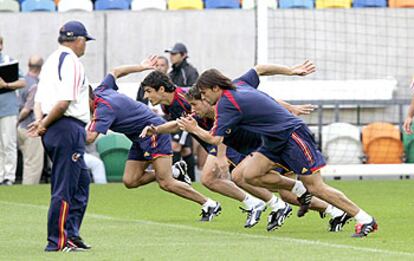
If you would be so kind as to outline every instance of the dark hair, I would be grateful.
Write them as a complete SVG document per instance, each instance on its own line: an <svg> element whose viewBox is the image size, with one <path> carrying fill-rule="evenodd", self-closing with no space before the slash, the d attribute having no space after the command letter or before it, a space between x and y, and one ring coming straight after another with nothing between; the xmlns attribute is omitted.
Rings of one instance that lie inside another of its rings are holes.
<svg viewBox="0 0 414 261"><path fill-rule="evenodd" d="M185 97L188 101L193 100L202 100L202 98L200 90L194 86L192 87L191 87L185 95Z"/></svg>
<svg viewBox="0 0 414 261"><path fill-rule="evenodd" d="M204 89L208 88L212 89L214 86L218 86L220 89L231 90L235 90L236 88L233 84L231 80L225 76L219 71L216 69L210 69L203 72L198 79L195 85L197 89Z"/></svg>
<svg viewBox="0 0 414 261"><path fill-rule="evenodd" d="M169 77L169 76L161 72L157 71L152 71L151 73L147 75L141 83L142 88L143 87L148 86L155 89L157 91L159 90L161 86L163 86L166 92L174 92L176 88L175 86Z"/></svg>
<svg viewBox="0 0 414 261"><path fill-rule="evenodd" d="M77 36L70 36L60 35L58 38L58 43L61 44L65 42L72 42L76 40L77 38Z"/></svg>

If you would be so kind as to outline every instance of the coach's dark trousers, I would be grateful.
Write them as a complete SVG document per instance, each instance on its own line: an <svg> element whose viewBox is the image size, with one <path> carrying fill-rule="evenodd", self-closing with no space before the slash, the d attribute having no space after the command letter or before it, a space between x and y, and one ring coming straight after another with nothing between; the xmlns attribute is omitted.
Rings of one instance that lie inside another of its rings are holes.
<svg viewBox="0 0 414 261"><path fill-rule="evenodd" d="M83 156L85 149L86 134L83 122L71 117L63 117L50 126L42 139L43 144L48 155L53 161L51 179L51 200L48 215L48 244L45 251L56 251L64 248L68 237L75 237L79 236L79 231L87 205L89 194L90 177L85 164Z"/></svg>

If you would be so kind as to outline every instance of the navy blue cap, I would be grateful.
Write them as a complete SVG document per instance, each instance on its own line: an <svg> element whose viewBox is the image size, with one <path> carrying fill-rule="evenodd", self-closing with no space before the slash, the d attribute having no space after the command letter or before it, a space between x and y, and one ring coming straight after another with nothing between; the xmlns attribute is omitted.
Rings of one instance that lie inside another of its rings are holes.
<svg viewBox="0 0 414 261"><path fill-rule="evenodd" d="M87 41L96 39L89 35L85 27L81 22L77 21L70 21L66 23L60 28L59 32L61 36L70 37L77 37L81 36L86 38Z"/></svg>
<svg viewBox="0 0 414 261"><path fill-rule="evenodd" d="M187 49L185 45L182 43L176 43L172 48L165 50L165 52L174 53L172 54L177 53L185 53L185 54L187 53Z"/></svg>

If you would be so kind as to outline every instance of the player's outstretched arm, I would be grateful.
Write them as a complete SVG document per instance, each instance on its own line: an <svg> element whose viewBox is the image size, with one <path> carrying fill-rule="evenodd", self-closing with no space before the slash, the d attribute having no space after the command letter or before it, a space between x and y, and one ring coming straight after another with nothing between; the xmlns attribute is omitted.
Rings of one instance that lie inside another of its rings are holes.
<svg viewBox="0 0 414 261"><path fill-rule="evenodd" d="M299 65L293 66L291 67L283 65L271 64L259 64L254 67L254 68L259 76L283 75L294 76L292 75L301 76L305 76L312 73L316 71L316 66L311 61L307 60L305 62Z"/></svg>
<svg viewBox="0 0 414 261"><path fill-rule="evenodd" d="M176 120L181 130L184 130L193 134L197 136L203 140L204 141L210 144L217 145L221 144L223 140L223 137L218 136L214 136L212 135L207 131L198 126L198 125L196 121L193 117L189 116L190 117L180 117L182 118Z"/></svg>
<svg viewBox="0 0 414 261"><path fill-rule="evenodd" d="M318 107L316 106L311 104L297 105L293 105L283 100L277 99L279 100L275 100L284 107L290 112L296 116L304 115L308 115L312 112Z"/></svg>
<svg viewBox="0 0 414 261"><path fill-rule="evenodd" d="M179 131L180 130L178 125L176 121L171 121L158 126L152 125L150 125L145 127L139 136L141 137L139 138L144 138L147 136L151 136L155 134L159 134L174 133Z"/></svg>
<svg viewBox="0 0 414 261"><path fill-rule="evenodd" d="M110 73L117 79L132 73L142 72L142 71L154 69L157 62L157 57L156 55L152 55L148 57L148 58L141 62L141 64L137 65L125 65L117 67L113 69L112 69Z"/></svg>

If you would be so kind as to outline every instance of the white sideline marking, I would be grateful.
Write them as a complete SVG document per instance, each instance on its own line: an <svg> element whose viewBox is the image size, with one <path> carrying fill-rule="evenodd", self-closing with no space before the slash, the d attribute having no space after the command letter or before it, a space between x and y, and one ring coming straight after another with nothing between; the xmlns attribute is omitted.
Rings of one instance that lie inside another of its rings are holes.
<svg viewBox="0 0 414 261"><path fill-rule="evenodd" d="M345 249L359 251L382 254L391 255L405 256L410 257L414 257L414 253L405 252L397 251L392 251L373 248L357 247L348 245L334 244L313 240L298 239L286 237L278 237L258 235L249 234L243 233L222 231L211 229L199 228L190 226L174 224L156 222L152 221L140 220L128 219L116 218L111 216L96 214L85 213L87 217L104 220L121 221L128 222L132 222L140 224L149 225L160 226L172 228L176 228L200 232L231 236L252 238L261 239L273 240L278 241L304 244L311 245L321 246L340 249ZM31 204L12 202L0 201L0 204L10 205L15 206L30 207L45 210L49 208L46 206Z"/></svg>

